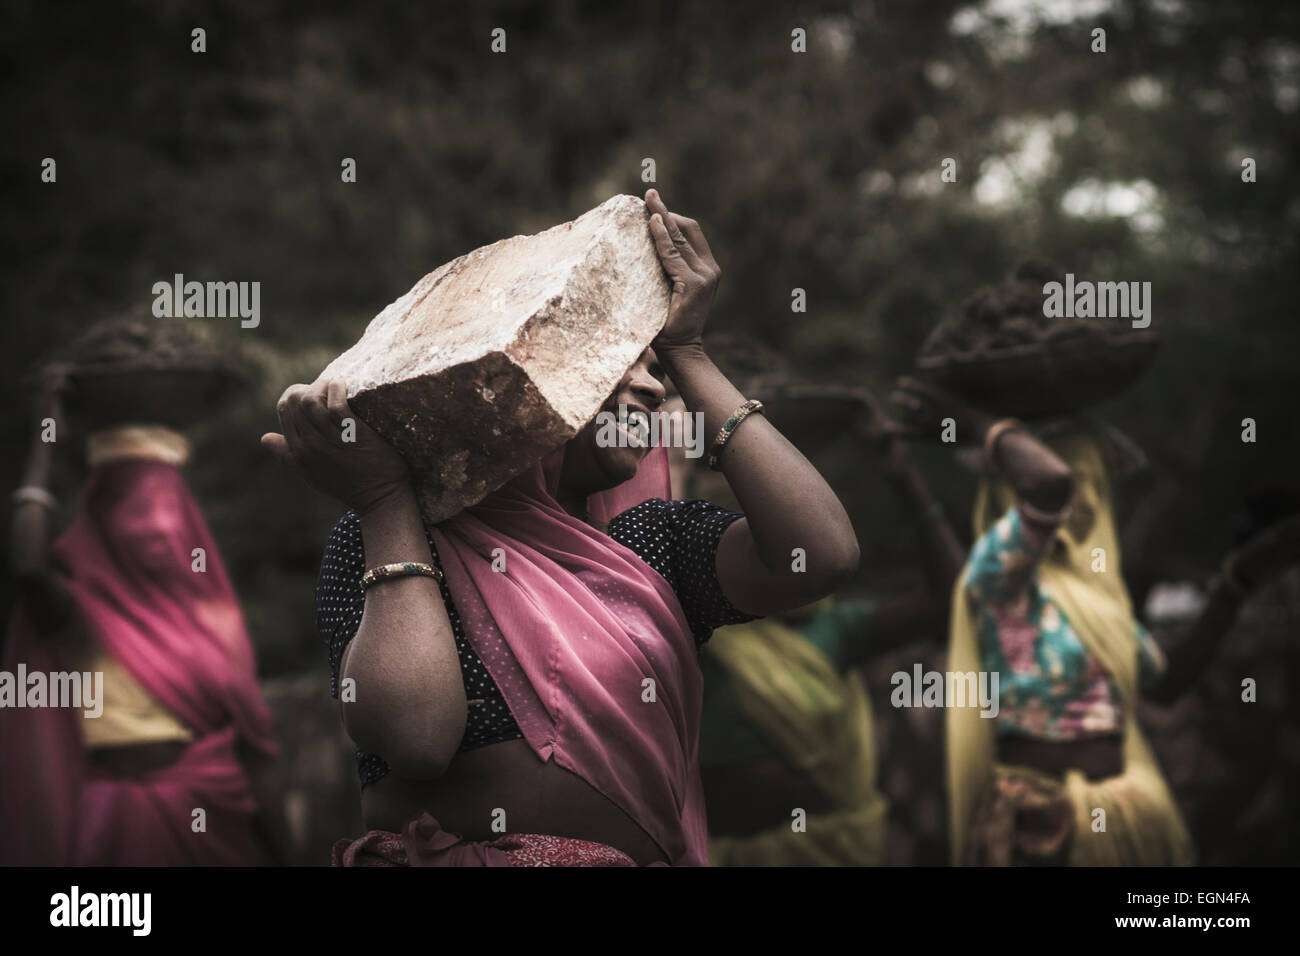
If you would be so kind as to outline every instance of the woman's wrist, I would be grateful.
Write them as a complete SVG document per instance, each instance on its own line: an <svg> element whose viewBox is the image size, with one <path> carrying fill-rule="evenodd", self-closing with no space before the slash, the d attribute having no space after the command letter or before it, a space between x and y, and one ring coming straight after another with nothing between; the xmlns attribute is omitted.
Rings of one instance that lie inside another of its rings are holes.
<svg viewBox="0 0 1300 956"><path fill-rule="evenodd" d="M661 352L656 345L656 355L690 411L705 413L708 418L708 426L711 431L720 427L727 417L745 398L715 365L706 353L701 344L673 346Z"/></svg>
<svg viewBox="0 0 1300 956"><path fill-rule="evenodd" d="M698 340L672 345L654 344L655 354L661 363L668 369L670 376L674 366L707 358L703 344Z"/></svg>
<svg viewBox="0 0 1300 956"><path fill-rule="evenodd" d="M48 489L52 467L52 451L51 444L38 441L38 446L34 447L32 453L29 457L25 468L22 482L23 486Z"/></svg>
<svg viewBox="0 0 1300 956"><path fill-rule="evenodd" d="M995 421L989 420L983 427L981 442L987 460L992 466L997 466L997 447L1002 438L1009 432L1019 430L1024 430L1024 425L1016 419L1010 418L1005 418Z"/></svg>
<svg viewBox="0 0 1300 956"><path fill-rule="evenodd" d="M359 519L366 519L387 511L405 510L414 505L418 508L418 504L413 486L407 481L380 489L363 497L350 506Z"/></svg>
<svg viewBox="0 0 1300 956"><path fill-rule="evenodd" d="M49 473L49 468L40 468L30 467L24 472L24 477L21 483L22 487L30 487L48 490L50 486Z"/></svg>
<svg viewBox="0 0 1300 956"><path fill-rule="evenodd" d="M404 562L431 563L431 553L425 525L414 490L409 484L401 488L394 488L391 493L380 499L367 511L357 513L361 529L367 567Z"/></svg>

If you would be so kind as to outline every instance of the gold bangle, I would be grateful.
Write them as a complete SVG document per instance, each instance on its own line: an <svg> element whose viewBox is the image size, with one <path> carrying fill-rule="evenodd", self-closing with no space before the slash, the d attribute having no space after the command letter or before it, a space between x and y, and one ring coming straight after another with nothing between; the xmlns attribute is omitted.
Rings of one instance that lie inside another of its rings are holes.
<svg viewBox="0 0 1300 956"><path fill-rule="evenodd" d="M415 562L399 562L377 566L365 572L362 579L363 589L368 589L375 584L391 579L410 576L421 576L433 578L440 584L444 581L442 571L430 564Z"/></svg>
<svg viewBox="0 0 1300 956"><path fill-rule="evenodd" d="M1017 429L1025 429L1024 424L1015 418L1004 418L994 423L988 430L984 443L984 455L990 465L996 466L995 450L997 442L1006 431Z"/></svg>
<svg viewBox="0 0 1300 956"><path fill-rule="evenodd" d="M708 460L708 467L715 471L720 470L719 458L724 448L737 428L751 413L763 411L763 404L757 400L748 400L738 407L725 422L711 448Z"/></svg>

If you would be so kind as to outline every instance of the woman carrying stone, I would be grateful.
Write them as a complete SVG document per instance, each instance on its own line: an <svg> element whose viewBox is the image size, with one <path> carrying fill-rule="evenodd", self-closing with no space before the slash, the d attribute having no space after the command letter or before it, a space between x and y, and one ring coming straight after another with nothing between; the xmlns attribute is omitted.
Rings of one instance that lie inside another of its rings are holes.
<svg viewBox="0 0 1300 956"><path fill-rule="evenodd" d="M700 342L720 271L697 223L669 212L653 189L647 193L651 234L672 287L667 324L624 376L603 407L655 412L665 397L664 376L670 376L691 410L703 413L717 462L744 511L733 513L702 502L672 503L664 451L597 443L595 422L535 466L450 520L426 528L407 467L392 448L358 420L355 444L339 441L342 420L350 416L342 381L290 387L278 405L283 433L263 438L274 453L301 467L310 482L350 507L327 544L318 591L318 611L346 727L358 746L365 836L335 844L334 863L344 865L702 865L708 862L703 798L697 758L701 688L697 649L716 626L802 606L830 592L857 568L858 544L843 507L818 473L716 369ZM806 571L791 570L794 549L805 549Z"/></svg>
<svg viewBox="0 0 1300 956"><path fill-rule="evenodd" d="M957 864L1186 865L1194 861L1192 840L1136 718L1139 695L1168 704L1186 691L1207 665L1245 595L1275 571L1300 557L1300 518L1291 518L1261 533L1227 559L1200 618L1168 659L1135 616L1125 584L1111 501L1108 445L1099 432L1080 423L1042 439L1016 419L998 419L937 387L905 377L895 398L917 422L931 423L937 436L943 419L954 419L959 438L983 449L986 466L974 509L975 542L953 596L948 669L960 673L981 671L999 676L997 715L983 718L979 706L947 707L951 855Z"/></svg>
<svg viewBox="0 0 1300 956"><path fill-rule="evenodd" d="M166 425L145 423L97 427L87 436L90 471L72 524L51 544L50 525L56 503L48 488L55 442L47 439L66 435L60 404L68 369L55 365L46 377L39 404L42 420L15 504L13 564L20 602L4 648L4 672L77 673L101 688L97 715L83 717L86 707L5 709L0 715L0 862L48 865L139 866L251 865L258 862L285 862L288 836L271 786L271 718L256 681L253 648L215 541L181 472L190 450L184 435Z"/></svg>

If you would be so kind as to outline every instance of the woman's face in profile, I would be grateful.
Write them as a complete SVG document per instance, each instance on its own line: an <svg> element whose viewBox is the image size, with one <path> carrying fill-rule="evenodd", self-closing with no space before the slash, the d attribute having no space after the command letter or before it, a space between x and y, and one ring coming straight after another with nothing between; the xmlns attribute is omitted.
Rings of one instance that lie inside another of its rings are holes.
<svg viewBox="0 0 1300 956"><path fill-rule="evenodd" d="M649 445L639 445L635 436L619 424L620 406L630 420L645 415L645 425L649 426L649 417L659 411L665 399L664 371L652 349L647 347L625 374L598 413L571 441L566 451L564 471L566 479L588 494L612 488L635 476L640 463L648 453ZM616 423L612 429L606 424L611 416ZM608 441L612 434L617 440Z"/></svg>

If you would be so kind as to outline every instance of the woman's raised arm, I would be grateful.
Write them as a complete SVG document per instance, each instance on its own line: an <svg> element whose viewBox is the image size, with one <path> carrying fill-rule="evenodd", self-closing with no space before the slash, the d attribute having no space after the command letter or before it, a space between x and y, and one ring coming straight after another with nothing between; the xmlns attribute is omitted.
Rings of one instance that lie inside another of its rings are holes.
<svg viewBox="0 0 1300 956"><path fill-rule="evenodd" d="M61 365L51 365L44 370L38 403L39 420L21 486L15 496L11 549L11 566L20 597L38 632L47 635L60 631L72 614L72 599L53 572L50 560L51 523L55 501L48 491L55 442L45 433L47 420L52 421L55 429L63 427L60 396L66 385L67 368Z"/></svg>
<svg viewBox="0 0 1300 956"><path fill-rule="evenodd" d="M1011 486L1018 500L1043 513L1059 514L1070 502L1074 491L1074 478L1068 465L1027 429L1010 419L997 423L990 414L971 405L961 398L938 387L909 377L899 378L893 400L905 409L916 423L927 428L925 436L934 439L941 434L941 420L951 418L955 424L958 441L986 447L992 458L991 462Z"/></svg>
<svg viewBox="0 0 1300 956"><path fill-rule="evenodd" d="M361 625L345 651L340 668L341 681L352 681L349 693L340 693L343 722L359 748L380 756L401 776L422 780L440 777L459 748L464 732L467 706L452 628L436 581L414 575L381 581L367 591ZM299 466L310 484L348 505L359 517L368 566L403 562L431 563L431 553L406 464L392 447L349 410L344 382L336 380L289 387L277 405L283 432L264 435L261 442L285 463ZM350 418L355 424L355 441L343 442L344 422Z"/></svg>
<svg viewBox="0 0 1300 956"><path fill-rule="evenodd" d="M731 435L720 457L721 469L746 515L727 529L718 545L717 575L724 594L736 608L755 614L770 614L798 608L832 592L855 573L859 559L858 542L848 516L834 492L807 459L762 415L750 415ZM703 330L721 272L697 222L669 213L655 189L647 192L651 231L664 267L673 285L668 322L652 345L690 411L704 414L706 440L711 440L746 399L714 365L701 344Z"/></svg>

